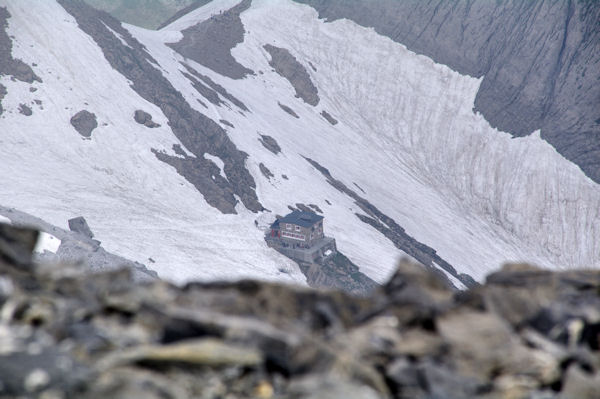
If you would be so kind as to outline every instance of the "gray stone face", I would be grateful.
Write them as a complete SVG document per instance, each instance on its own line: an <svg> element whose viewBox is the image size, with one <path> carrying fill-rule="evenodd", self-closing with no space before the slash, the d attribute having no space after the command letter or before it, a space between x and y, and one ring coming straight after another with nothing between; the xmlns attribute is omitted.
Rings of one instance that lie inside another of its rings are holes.
<svg viewBox="0 0 600 399"><path fill-rule="evenodd" d="M152 115L142 110L136 110L134 113L134 119L137 123L142 124L149 128L155 128L160 127L160 124L156 123L152 120Z"/></svg>
<svg viewBox="0 0 600 399"><path fill-rule="evenodd" d="M2 115L3 111L4 111L2 105L2 101L4 97L7 93L6 87L1 84L0 85L0 115Z"/></svg>
<svg viewBox="0 0 600 399"><path fill-rule="evenodd" d="M341 0L294 0L312 6L319 12L319 16L331 21L345 17L363 26L372 27L379 33L407 46L411 50L427 56L459 72L483 79L475 101L475 110L481 112L491 125L516 136L525 136L540 128L542 137L564 156L576 164L593 180L600 183L600 50L600 7L597 1L517 1L507 0L474 2L463 0L439 2L408 0L351 1Z"/></svg>
<svg viewBox="0 0 600 399"><path fill-rule="evenodd" d="M94 236L87 222L83 216L78 217L74 218L68 220L68 225L70 230L74 232L80 233L89 238L92 239Z"/></svg>
<svg viewBox="0 0 600 399"><path fill-rule="evenodd" d="M158 64L147 52L145 48L114 18L103 12L96 11L84 3L72 0L59 0L60 4L77 20L79 27L97 43L112 67L132 82L132 88L143 98L159 107L169 122L170 128L189 153L195 156L182 159L154 151L157 158L171 165L200 191L210 204L225 213L235 213L236 200L234 195L238 196L246 208L255 212L263 209L255 192L256 185L245 165L247 154L238 150L220 125L191 107L180 93L171 84L153 64ZM221 179L218 171L214 173L215 164L204 159L203 155L207 152L222 159L228 179ZM107 27L118 33L127 44L123 44ZM216 180L211 179L211 175L216 175Z"/></svg>
<svg viewBox="0 0 600 399"><path fill-rule="evenodd" d="M96 115L86 110L82 110L75 114L70 120L71 124L79 134L85 138L90 138L93 130L97 128L98 124L96 119Z"/></svg>
<svg viewBox="0 0 600 399"><path fill-rule="evenodd" d="M293 109L286 105L281 103L282 102L278 102L279 107L284 111L295 118L299 119L300 118Z"/></svg>
<svg viewBox="0 0 600 399"><path fill-rule="evenodd" d="M264 177L270 180L271 177L274 177L273 173L262 163L260 163L259 166L259 168Z"/></svg>
<svg viewBox="0 0 600 399"><path fill-rule="evenodd" d="M238 99L232 95L223 87L215 82L207 76L200 73L186 64L182 63L182 64L190 74L201 81L205 85L211 88L213 93L219 93L217 94L211 94L216 96L218 104L215 105L220 105L221 101L218 95L221 96L239 108L244 111L249 111L245 104ZM201 85L201 83L194 79L191 79L189 75L184 73L184 75L194 83ZM208 100L214 103L214 101Z"/></svg>
<svg viewBox="0 0 600 399"><path fill-rule="evenodd" d="M20 113L26 116L31 116L32 114L33 113L31 108L25 104L20 104L19 107L19 113Z"/></svg>
<svg viewBox="0 0 600 399"><path fill-rule="evenodd" d="M218 106L222 105L224 103L219 96L218 93L201 82L195 77L188 73L182 72L183 76L184 76L189 80L192 85L197 92L211 103Z"/></svg>
<svg viewBox="0 0 600 399"><path fill-rule="evenodd" d="M334 117L330 115L327 111L323 110L321 113L321 117L322 116L332 125L334 126L339 123L338 122Z"/></svg>
<svg viewBox="0 0 600 399"><path fill-rule="evenodd" d="M220 119L219 122L226 126L231 127L229 128L234 128L234 125L230 122L224 119Z"/></svg>
<svg viewBox="0 0 600 399"><path fill-rule="evenodd" d="M270 54L271 58L269 65L274 68L277 73L289 81L296 91L296 97L300 98L305 102L315 107L319 103L320 99L318 95L318 90L312 81L309 74L304 66L286 49L267 44L263 47Z"/></svg>
<svg viewBox="0 0 600 399"><path fill-rule="evenodd" d="M236 6L220 14L214 16L183 31L183 38L177 43L169 44L169 46L182 55L203 65L222 75L235 79L241 79L254 72L238 63L231 54L231 49L243 41L245 32L239 14L249 8L252 0L243 0Z"/></svg>
<svg viewBox="0 0 600 399"><path fill-rule="evenodd" d="M259 141L260 141L263 146L271 152L276 155L281 152L281 148L276 140L272 137L268 135L260 135Z"/></svg>

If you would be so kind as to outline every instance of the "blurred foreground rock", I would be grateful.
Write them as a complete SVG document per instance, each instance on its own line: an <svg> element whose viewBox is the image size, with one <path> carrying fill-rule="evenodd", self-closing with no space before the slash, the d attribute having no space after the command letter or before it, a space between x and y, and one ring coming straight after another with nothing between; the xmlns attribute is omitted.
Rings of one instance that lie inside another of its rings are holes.
<svg viewBox="0 0 600 399"><path fill-rule="evenodd" d="M230 283L193 283L180 288L162 281L134 282L128 270L114 270L91 274L82 266L32 264L29 255L37 232L0 225L0 398L316 398L600 398L600 271L549 272L526 265L511 265L488 277L486 284L467 291L457 292L421 266L402 261L390 282L364 299L335 291L321 291L253 281Z"/></svg>

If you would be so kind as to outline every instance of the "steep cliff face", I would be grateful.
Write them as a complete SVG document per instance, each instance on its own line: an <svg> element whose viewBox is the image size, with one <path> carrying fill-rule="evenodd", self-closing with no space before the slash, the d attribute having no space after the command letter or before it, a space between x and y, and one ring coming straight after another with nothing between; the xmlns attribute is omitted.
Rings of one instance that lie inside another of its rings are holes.
<svg viewBox="0 0 600 399"><path fill-rule="evenodd" d="M575 163L594 181L600 182L600 61L600 7L596 1L539 1L533 2L508 0L475 2L463 0L397 1L294 0L314 7L328 21L347 18L365 27L373 27L377 32L461 73L483 79L475 101L475 110L481 112L491 125L516 136L525 136L541 128L541 136L565 157Z"/></svg>

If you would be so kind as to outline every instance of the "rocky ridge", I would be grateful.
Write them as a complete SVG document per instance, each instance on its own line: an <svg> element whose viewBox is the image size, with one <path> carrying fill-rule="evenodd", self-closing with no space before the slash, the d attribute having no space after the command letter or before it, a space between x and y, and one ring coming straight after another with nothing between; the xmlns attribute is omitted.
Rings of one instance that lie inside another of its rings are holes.
<svg viewBox="0 0 600 399"><path fill-rule="evenodd" d="M595 398L600 394L600 271L551 272L526 265L510 265L488 277L485 285L457 293L428 269L404 261L387 284L364 299L335 291L321 291L253 281L210 283L191 283L179 288L160 280L134 284L127 269L92 273L83 266L33 264L30 257L38 232L0 224L0 337L0 397L89 398L250 398L510 398Z"/></svg>

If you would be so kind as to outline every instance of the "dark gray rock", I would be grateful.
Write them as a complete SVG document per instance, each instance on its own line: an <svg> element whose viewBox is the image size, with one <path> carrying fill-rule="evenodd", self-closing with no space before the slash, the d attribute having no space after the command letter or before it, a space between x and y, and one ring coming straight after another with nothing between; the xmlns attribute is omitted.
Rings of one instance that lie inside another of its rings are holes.
<svg viewBox="0 0 600 399"><path fill-rule="evenodd" d="M339 123L338 122L334 117L330 115L327 111L323 110L321 113L321 115L332 125L334 126Z"/></svg>
<svg viewBox="0 0 600 399"><path fill-rule="evenodd" d="M211 16L210 18L182 31L183 37L179 42L168 45L180 54L205 66L222 75L235 79L241 79L254 72L238 63L231 54L231 49L243 41L245 31L239 15L250 7L251 0L243 0L236 6L220 14Z"/></svg>
<svg viewBox="0 0 600 399"><path fill-rule="evenodd" d="M97 128L98 124L96 119L96 115L86 110L81 110L74 115L70 120L71 124L79 134L85 138L90 138L93 130Z"/></svg>
<svg viewBox="0 0 600 399"><path fill-rule="evenodd" d="M367 295L379 287L377 283L360 271L358 266L355 264L342 253L338 251L335 255L330 256L325 259L321 259L314 263L297 262L301 270L306 277L308 285L315 288L337 289L354 295L363 296Z"/></svg>
<svg viewBox="0 0 600 399"><path fill-rule="evenodd" d="M169 122L170 128L186 150L194 156L183 160L154 151L157 158L171 165L200 191L211 205L226 213L235 213L236 195L240 198L245 207L252 211L257 212L263 209L255 192L256 185L245 165L247 154L238 150L221 126L206 116L193 109L180 92L175 89L156 66L158 62L149 55L143 45L136 40L120 23L108 14L95 10L84 3L72 0L59 0L60 4L77 20L80 29L87 33L98 45L112 67L132 82L132 88L143 98L159 107ZM203 156L207 152L222 159L228 179L219 179L219 172L215 181L211 177L214 173L214 164L205 160ZM118 33L122 39L115 37L111 30Z"/></svg>
<svg viewBox="0 0 600 399"><path fill-rule="evenodd" d="M279 107L284 111L295 118L299 119L299 117L295 112L293 109L288 106L283 104L280 102L278 102Z"/></svg>
<svg viewBox="0 0 600 399"><path fill-rule="evenodd" d="M239 108L244 111L249 111L247 107L238 99L232 95L223 87L215 82L209 77L198 72L185 63L182 64L190 74L183 73L192 83L195 88L201 93L206 92L208 88L201 89L196 85L200 86L207 85L213 93L217 93L224 98ZM216 100L212 100L207 97L213 104L220 105L221 102L218 95L214 94L208 94L212 96L216 96ZM203 82L201 83L189 76L189 74Z"/></svg>
<svg viewBox="0 0 600 399"><path fill-rule="evenodd" d="M224 119L221 119L218 121L225 125L231 128L235 128L233 124L230 122Z"/></svg>
<svg viewBox="0 0 600 399"><path fill-rule="evenodd" d="M466 0L443 2L380 0L376 2L335 0L294 0L312 6L319 12L319 17L330 21L346 18L366 27L372 27L379 33L407 46L411 50L430 57L435 61L449 66L460 73L483 79L475 101L475 110L481 112L491 125L516 136L525 136L541 128L541 136L561 154L576 164L594 181L600 182L600 46L600 7L596 1L560 1L516 2L509 0L490 2L471 2Z"/></svg>
<svg viewBox="0 0 600 399"><path fill-rule="evenodd" d="M312 81L309 74L304 66L286 49L267 44L263 46L270 55L271 59L268 64L274 68L277 73L289 81L296 91L296 97L300 98L305 102L315 107L319 103L320 99L318 95L318 90Z"/></svg>
<svg viewBox="0 0 600 399"><path fill-rule="evenodd" d="M81 234L89 238L93 238L94 236L87 222L83 216L78 217L74 218L68 220L68 225L70 230Z"/></svg>
<svg viewBox="0 0 600 399"><path fill-rule="evenodd" d="M0 7L0 76L10 76L20 81L30 83L34 81L42 82L42 81L29 66L19 59L14 59L12 55L12 41L6 31L10 14L5 7Z"/></svg>
<svg viewBox="0 0 600 399"><path fill-rule="evenodd" d="M182 72L183 76L187 78L198 93L205 98L211 103L215 105L219 106L224 103L219 96L217 92L210 88L188 73Z"/></svg>
<svg viewBox="0 0 600 399"><path fill-rule="evenodd" d="M0 85L0 114L1 116L3 112L2 101L4 97L7 93L6 87L1 84Z"/></svg>
<svg viewBox="0 0 600 399"><path fill-rule="evenodd" d="M271 177L274 177L273 173L262 163L260 163L259 166L259 168L264 177L265 176L269 181Z"/></svg>
<svg viewBox="0 0 600 399"><path fill-rule="evenodd" d="M19 112L24 115L27 116L31 116L33 113L31 108L25 104L20 104L19 107Z"/></svg>
<svg viewBox="0 0 600 399"><path fill-rule="evenodd" d="M319 206L315 204L309 204L307 205L315 211L322 214L323 212Z"/></svg>
<svg viewBox="0 0 600 399"><path fill-rule="evenodd" d="M259 140L263 146L274 154L276 155L281 152L281 148L277 142L274 138L268 135L262 135L261 133Z"/></svg>
<svg viewBox="0 0 600 399"><path fill-rule="evenodd" d="M160 124L156 123L152 120L152 115L142 110L136 110L134 113L134 119L137 123L142 124L149 128L155 128L160 127Z"/></svg>

